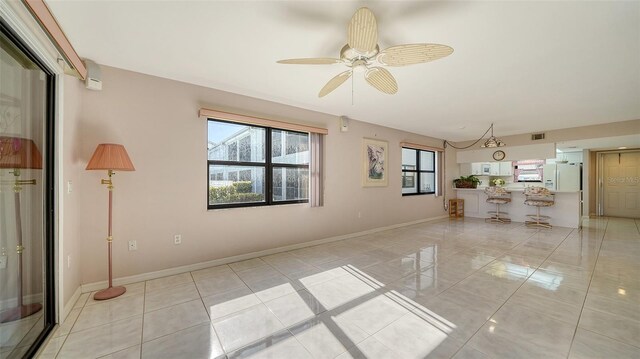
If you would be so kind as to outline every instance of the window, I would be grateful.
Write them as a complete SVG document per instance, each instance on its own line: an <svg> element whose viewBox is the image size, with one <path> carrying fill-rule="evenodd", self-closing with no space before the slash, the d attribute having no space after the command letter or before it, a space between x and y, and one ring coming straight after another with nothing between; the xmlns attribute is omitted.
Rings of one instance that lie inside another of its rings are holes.
<svg viewBox="0 0 640 359"><path fill-rule="evenodd" d="M432 151L414 149L402 147L402 195L429 194L436 194L436 153Z"/></svg>
<svg viewBox="0 0 640 359"><path fill-rule="evenodd" d="M250 136L246 136L240 140L239 143L239 161L246 162L250 162L252 158L251 155L251 140Z"/></svg>
<svg viewBox="0 0 640 359"><path fill-rule="evenodd" d="M208 171L210 180L208 186L208 209L292 203L305 203L309 201L310 174L309 167L310 154L309 149L309 134L299 132L241 124L209 119L208 124Z"/></svg>
<svg viewBox="0 0 640 359"><path fill-rule="evenodd" d="M282 154L282 131L278 130L272 130L272 155L275 159L275 157L280 157Z"/></svg>
<svg viewBox="0 0 640 359"><path fill-rule="evenodd" d="M286 137L286 154L304 153L304 152L308 151L308 135L299 133L291 132L287 132Z"/></svg>
<svg viewBox="0 0 640 359"><path fill-rule="evenodd" d="M237 142L234 142L227 145L227 152L228 158L226 158L230 161L236 161L237 157Z"/></svg>

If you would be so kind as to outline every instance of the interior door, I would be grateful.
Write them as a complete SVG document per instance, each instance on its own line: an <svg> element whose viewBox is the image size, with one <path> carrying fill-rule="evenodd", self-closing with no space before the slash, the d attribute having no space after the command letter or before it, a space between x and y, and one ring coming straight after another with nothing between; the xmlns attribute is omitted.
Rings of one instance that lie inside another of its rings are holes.
<svg viewBox="0 0 640 359"><path fill-rule="evenodd" d="M605 216L635 218L640 218L640 151L629 152L607 153L603 154L603 207Z"/></svg>

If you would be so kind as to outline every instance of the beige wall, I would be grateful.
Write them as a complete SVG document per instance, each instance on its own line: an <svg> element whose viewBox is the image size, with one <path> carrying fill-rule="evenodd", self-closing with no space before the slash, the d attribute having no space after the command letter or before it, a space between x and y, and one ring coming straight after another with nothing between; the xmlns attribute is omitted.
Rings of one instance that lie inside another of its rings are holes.
<svg viewBox="0 0 640 359"><path fill-rule="evenodd" d="M62 144L60 155L62 159L63 177L62 190L59 194L62 204L60 209L62 226L60 255L59 259L62 263L62 283L63 299L66 305L82 282L80 276L81 270L81 241L79 228L81 219L80 197L83 191L80 177L84 168L80 157L79 148L76 144L77 138L81 136L79 132L80 108L80 97L84 87L82 83L75 78L68 76L64 76L63 117L58 125L58 130L61 134ZM72 181L72 193L67 192L67 182Z"/></svg>
<svg viewBox="0 0 640 359"><path fill-rule="evenodd" d="M441 147L443 141L352 120L346 133L339 132L337 117L261 100L108 67L102 67L103 91L89 91L70 84L65 91L66 106L79 108L77 115L65 117L65 148L64 181L73 180L74 190L65 206L65 243L69 254L79 247L80 282L84 284L105 280L107 271L106 252L107 190L99 182L106 173L83 170L97 143L113 142L125 144L137 171L116 173L114 180L114 277L122 277L205 261L443 215L443 198L431 196L401 196L400 157L399 141L408 141ZM325 206L311 209L307 204L218 210L206 210L206 189L207 131L206 120L196 117L201 105L324 126L330 130L325 143ZM389 186L385 188L365 188L361 186L362 137L383 139L389 142ZM128 240L137 240L138 250L129 252L126 245ZM182 245L173 245L173 234L182 234ZM455 152L446 159L455 166Z"/></svg>
<svg viewBox="0 0 640 359"><path fill-rule="evenodd" d="M553 143L576 140L600 138L606 137L625 136L640 132L640 119L633 120L604 124L562 129L557 130L543 131L545 134L545 140L531 141L531 133L507 136L496 136L507 144L507 146L513 146L546 143ZM470 144L474 141L459 142L457 146L465 146ZM476 147L480 148L480 144Z"/></svg>

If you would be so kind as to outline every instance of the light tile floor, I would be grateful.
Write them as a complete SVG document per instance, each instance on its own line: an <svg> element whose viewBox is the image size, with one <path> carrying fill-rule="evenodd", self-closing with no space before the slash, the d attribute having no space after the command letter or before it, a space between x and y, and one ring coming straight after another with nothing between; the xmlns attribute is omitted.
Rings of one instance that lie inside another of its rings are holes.
<svg viewBox="0 0 640 359"><path fill-rule="evenodd" d="M58 328L41 358L436 358L640 358L640 234L637 221L622 219L592 219L581 231L557 227L550 230L531 230L518 223L495 225L468 218L463 221L440 221L421 224L154 280L128 285L126 295L106 302L95 302L88 293L82 296L64 324Z"/></svg>

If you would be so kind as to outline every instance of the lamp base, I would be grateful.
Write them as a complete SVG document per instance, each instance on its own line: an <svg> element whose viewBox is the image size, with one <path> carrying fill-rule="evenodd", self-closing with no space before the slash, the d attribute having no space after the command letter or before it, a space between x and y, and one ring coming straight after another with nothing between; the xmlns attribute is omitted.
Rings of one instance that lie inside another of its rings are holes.
<svg viewBox="0 0 640 359"><path fill-rule="evenodd" d="M126 292L126 288L122 286L117 286L119 287L110 287L99 291L95 293L94 298L96 300L105 300L117 297L125 293Z"/></svg>
<svg viewBox="0 0 640 359"><path fill-rule="evenodd" d="M31 303L33 304L28 304L13 308L1 313L0 314L0 323L12 322L29 316L34 314L38 312L42 309L42 304L38 303Z"/></svg>

